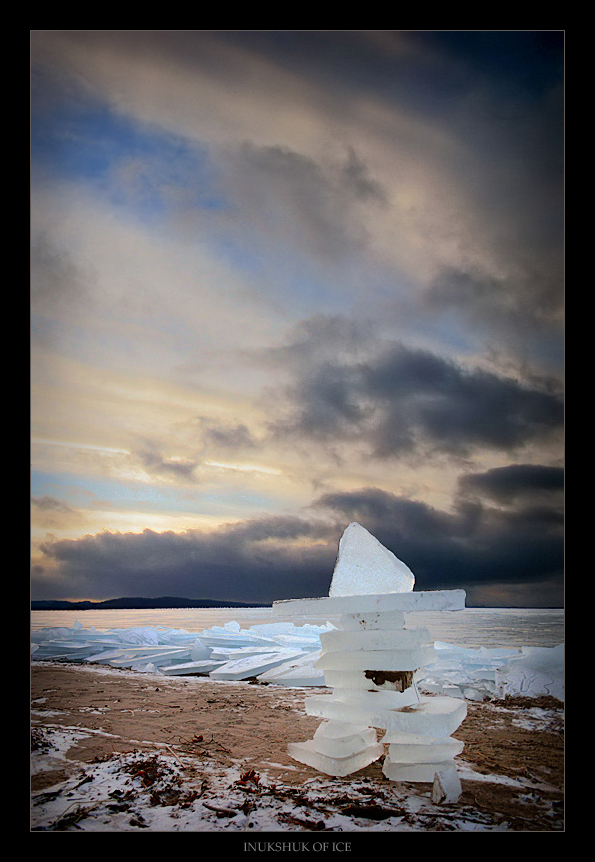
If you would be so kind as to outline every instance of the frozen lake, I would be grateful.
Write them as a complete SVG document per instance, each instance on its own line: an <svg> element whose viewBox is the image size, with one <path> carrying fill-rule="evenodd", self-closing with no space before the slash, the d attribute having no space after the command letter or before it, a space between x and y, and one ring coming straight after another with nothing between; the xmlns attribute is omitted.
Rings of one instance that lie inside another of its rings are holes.
<svg viewBox="0 0 595 862"><path fill-rule="evenodd" d="M406 614L407 624L428 627L433 640L476 647L552 647L564 643L564 611L559 609L467 608L456 612L433 612ZM31 630L53 627L72 627L78 620L84 628L95 628L99 630L120 629L144 626L178 629L198 633L215 625L220 626L234 619L243 628L267 622L291 621L298 625L306 623L321 625L328 621L336 625L339 617L320 618L311 616L285 618L274 614L271 608L235 608L184 609L51 611L31 611Z"/></svg>

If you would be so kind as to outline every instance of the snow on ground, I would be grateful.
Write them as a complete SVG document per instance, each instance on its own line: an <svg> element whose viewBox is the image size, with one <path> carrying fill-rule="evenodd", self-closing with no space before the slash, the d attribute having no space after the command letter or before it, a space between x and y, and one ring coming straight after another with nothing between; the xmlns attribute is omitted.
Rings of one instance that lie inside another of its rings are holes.
<svg viewBox="0 0 595 862"><path fill-rule="evenodd" d="M258 773L243 773L241 762L231 768L203 763L195 781L188 783L184 778L184 767L192 766L192 759L172 754L165 748L152 756L137 751L112 757L105 761L82 766L79 774L46 790L33 794L31 824L33 831L134 832L138 831L183 832L188 831L242 833L247 840L257 840L261 833L308 832L415 832L440 829L441 822L451 831L507 831L506 824L491 822L489 817L475 810L458 808L454 815L444 806L433 805L430 792L404 790L402 785L386 785L380 790L354 775L348 785L327 776L313 779L297 787L271 782L264 768ZM36 757L36 768L41 771L54 768L71 746L86 733L74 728L53 728L39 744L45 750ZM469 770L469 776L479 777Z"/></svg>

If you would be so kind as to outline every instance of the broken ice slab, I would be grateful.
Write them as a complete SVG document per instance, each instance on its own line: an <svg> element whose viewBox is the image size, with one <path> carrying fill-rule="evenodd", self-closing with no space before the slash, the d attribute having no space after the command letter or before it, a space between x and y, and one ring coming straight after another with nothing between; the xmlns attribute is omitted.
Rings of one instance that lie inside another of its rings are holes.
<svg viewBox="0 0 595 862"><path fill-rule="evenodd" d="M169 675L183 675L187 676L194 675L208 675L213 671L222 666L226 662L207 659L206 660L194 661L183 663L177 663L160 667L161 674Z"/></svg>
<svg viewBox="0 0 595 862"><path fill-rule="evenodd" d="M435 773L431 797L434 804L446 803L455 803L460 798L462 791L461 782L455 767L450 766Z"/></svg>
<svg viewBox="0 0 595 862"><path fill-rule="evenodd" d="M381 741L386 745L396 744L409 745L432 745L441 743L450 737L437 737L429 735L425 735L413 732L404 732L394 729L390 731L387 730Z"/></svg>
<svg viewBox="0 0 595 862"><path fill-rule="evenodd" d="M405 764L418 763L433 763L451 760L463 751L464 743L452 737L442 740L438 740L428 744L413 744L393 743L389 744L388 754L392 762Z"/></svg>
<svg viewBox="0 0 595 862"><path fill-rule="evenodd" d="M284 634L294 634L296 630L295 624L288 622L275 622L273 623L264 623L252 625L248 629L248 634L262 636L269 638L274 638Z"/></svg>
<svg viewBox="0 0 595 862"><path fill-rule="evenodd" d="M291 687L307 687L318 686L322 687L326 685L323 671L316 668L315 663L320 656L320 649L316 652L310 652L296 658L264 672L258 676L259 681Z"/></svg>
<svg viewBox="0 0 595 862"><path fill-rule="evenodd" d="M322 737L314 738L315 744L315 748L317 752L328 757L338 758L351 757L362 752L377 744L376 731L374 728L368 728L364 733L352 736L342 739L337 739Z"/></svg>
<svg viewBox="0 0 595 862"><path fill-rule="evenodd" d="M64 652L75 652L91 648L94 646L94 642L70 639L51 639L46 643L52 647L58 646Z"/></svg>
<svg viewBox="0 0 595 862"><path fill-rule="evenodd" d="M123 649L115 649L110 650L105 650L99 653L95 653L85 658L84 661L90 663L108 663L111 659L120 658L125 654Z"/></svg>
<svg viewBox="0 0 595 862"><path fill-rule="evenodd" d="M115 667L130 667L140 662L151 663L156 667L176 661L184 662L190 658L190 650L185 648L161 648L155 647L149 650L143 650L125 655L109 660L109 664Z"/></svg>
<svg viewBox="0 0 595 862"><path fill-rule="evenodd" d="M419 703L420 696L416 688L412 686L403 692L393 691L369 691L334 688L331 696L333 701L341 701L356 706L372 710L383 709L399 709Z"/></svg>
<svg viewBox="0 0 595 862"><path fill-rule="evenodd" d="M200 638L196 638L191 647L190 656L193 661L207 660L209 658L212 651L210 647L203 643L203 642Z"/></svg>
<svg viewBox="0 0 595 862"><path fill-rule="evenodd" d="M335 688L326 700L336 705L337 713L341 704L347 711L361 710L359 721L366 721L370 726L379 727L372 719L376 719L380 711L395 709L402 709L418 704L421 696L413 686L405 691L357 691L353 689L345 689ZM351 721L346 715L344 721ZM336 715L332 716L336 719Z"/></svg>
<svg viewBox="0 0 595 862"><path fill-rule="evenodd" d="M369 726L385 728L388 721L387 714L394 710L410 708L419 704L421 696L413 686L404 692L373 692L335 689L330 696L320 695L307 698L305 702L305 710L307 714L319 716L329 720L364 724Z"/></svg>
<svg viewBox="0 0 595 862"><path fill-rule="evenodd" d="M420 687L423 691L427 693L438 694L444 694L443 688L442 684L425 679L420 682Z"/></svg>
<svg viewBox="0 0 595 862"><path fill-rule="evenodd" d="M317 742L317 750L334 757L335 752L329 749L336 748L337 757L357 752L364 746L377 743L377 733L375 728L364 725L351 724L343 721L323 721L314 733L314 738ZM345 746L351 747L351 752L346 751Z"/></svg>
<svg viewBox="0 0 595 862"><path fill-rule="evenodd" d="M356 651L331 652L327 653L323 652L316 666L324 671L328 669L341 670L360 670L413 671L437 660L433 645L426 645L415 649Z"/></svg>
<svg viewBox="0 0 595 862"><path fill-rule="evenodd" d="M270 653L263 653L227 662L220 667L210 673L212 679L240 680L259 675L302 654L296 651L278 650Z"/></svg>
<svg viewBox="0 0 595 862"><path fill-rule="evenodd" d="M38 652L55 660L63 660L74 661L83 660L90 654L97 649L96 643L80 643L56 641L50 641L40 646Z"/></svg>
<svg viewBox="0 0 595 862"><path fill-rule="evenodd" d="M247 631L250 635L255 631L262 636L268 636L271 648L283 648L288 649L299 648L306 652L317 651L320 647L320 634L336 627L330 623L316 626L311 624L301 625L287 621L282 623L273 623L253 626Z"/></svg>
<svg viewBox="0 0 595 862"><path fill-rule="evenodd" d="M367 704L335 699L334 694L330 696L316 696L305 698L305 710L306 714L323 718L329 720L341 720L353 723L359 723L378 728L386 728L389 723L394 707L390 707L383 704ZM413 708L419 701L413 700L408 704L408 708Z"/></svg>
<svg viewBox="0 0 595 862"><path fill-rule="evenodd" d="M431 643L431 636L429 630L423 627L410 627L393 630L331 631L320 635L320 642L324 652L371 650L404 650L411 649Z"/></svg>
<svg viewBox="0 0 595 862"><path fill-rule="evenodd" d="M157 647L153 645L135 646L122 646L116 649L106 650L99 653L93 653L84 659L86 662L108 664L115 666L127 667L142 659L146 662L154 661L156 657L160 663L168 662L172 659L184 660L190 657L190 651L186 648Z"/></svg>
<svg viewBox="0 0 595 862"><path fill-rule="evenodd" d="M382 770L384 775L391 780L395 781L433 783L436 773L443 772L450 768L456 773L456 767L454 763L449 763L445 761L433 763L415 764L410 764L394 763L388 755L384 761Z"/></svg>
<svg viewBox="0 0 595 862"><path fill-rule="evenodd" d="M407 710L389 712L386 728L389 732L398 731L418 734L438 738L450 736L463 721L467 713L466 702L459 699L442 696L428 697L420 696L420 703Z"/></svg>
<svg viewBox="0 0 595 862"><path fill-rule="evenodd" d="M276 645L272 639L268 638L249 636L247 632L240 632L239 634L231 633L212 634L203 632L200 637L203 645L214 649L221 648L226 649L255 647L267 650L275 647Z"/></svg>
<svg viewBox="0 0 595 862"><path fill-rule="evenodd" d="M408 566L399 559L364 528L355 521L348 525L340 539L337 558L329 591L329 596L348 596L368 594L397 593L413 590L415 578Z"/></svg>
<svg viewBox="0 0 595 862"><path fill-rule="evenodd" d="M447 696L451 697L460 698L464 697L463 693L461 689L458 685L450 683L445 683L442 688L442 693Z"/></svg>
<svg viewBox="0 0 595 862"><path fill-rule="evenodd" d="M261 646L257 647L252 646L248 647L232 647L228 648L220 647L213 648L209 658L225 661L237 660L265 654L269 654L272 650L270 644L267 648Z"/></svg>
<svg viewBox="0 0 595 862"><path fill-rule="evenodd" d="M421 695L418 703L402 709L380 709L374 710L348 703L334 700L332 696L322 696L306 697L305 710L307 714L329 719L334 719L366 724L392 732L397 731L425 736L435 739L449 737L458 727L465 718L467 710L465 700L439 696L435 697L425 697Z"/></svg>
<svg viewBox="0 0 595 862"><path fill-rule="evenodd" d="M334 721L329 720L321 723L314 734L314 738L342 739L357 735L363 734L370 730L369 726L362 724L354 724L338 720ZM376 741L376 733L373 728L374 736L373 741Z"/></svg>
<svg viewBox="0 0 595 862"><path fill-rule="evenodd" d="M553 696L562 701L565 697L564 678L564 643L552 648L532 647L522 647L519 654L503 666L497 668L496 682L501 697L515 693L530 696L536 696L543 693Z"/></svg>
<svg viewBox="0 0 595 862"><path fill-rule="evenodd" d="M320 645L319 638L314 639L307 637L302 637L288 634L276 636L273 642L283 648L294 648L303 650L305 652L311 652L318 649Z"/></svg>
<svg viewBox="0 0 595 862"><path fill-rule="evenodd" d="M381 743L372 744L357 754L346 757L330 757L317 751L315 739L300 743L289 743L288 748L288 753L292 758L326 774L338 777L343 777L366 767L375 761L384 754L384 749Z"/></svg>
<svg viewBox="0 0 595 862"><path fill-rule="evenodd" d="M404 612L396 611L390 612L380 612L358 613L343 614L340 616L338 628L344 631L355 631L363 629L378 629L387 630L400 629L405 626L405 616Z"/></svg>
<svg viewBox="0 0 595 862"><path fill-rule="evenodd" d="M385 612L400 611L404 612L447 611L461 610L465 608L465 590L436 590L415 592L349 596L338 596L285 600L273 602L273 612L281 616L310 615L327 616L325 615L361 614L372 612Z"/></svg>
<svg viewBox="0 0 595 862"><path fill-rule="evenodd" d="M105 650L105 646L94 639L82 640L79 633L75 638L41 638L36 641L32 638L37 648L32 656L36 660L63 660L71 662L84 661L90 655L100 650Z"/></svg>
<svg viewBox="0 0 595 862"><path fill-rule="evenodd" d="M463 691L463 695L466 700L470 701L474 701L481 702L492 696L496 694L495 692L486 690L481 690L477 688L465 688Z"/></svg>

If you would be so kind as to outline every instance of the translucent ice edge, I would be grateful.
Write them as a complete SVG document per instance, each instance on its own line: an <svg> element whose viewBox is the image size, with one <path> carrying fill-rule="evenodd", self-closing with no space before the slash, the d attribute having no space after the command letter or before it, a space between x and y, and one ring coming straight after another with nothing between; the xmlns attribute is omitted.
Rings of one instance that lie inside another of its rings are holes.
<svg viewBox="0 0 595 862"><path fill-rule="evenodd" d="M340 539L337 559L328 595L335 597L407 592L413 589L415 578L408 566L399 559L364 528L356 522L351 522Z"/></svg>
<svg viewBox="0 0 595 862"><path fill-rule="evenodd" d="M314 667L321 654L320 635L336 628L330 623L318 626L309 624L301 625L285 622L255 625L243 630L236 621L202 631L199 635L182 630L159 627L142 627L101 631L94 628L85 629L78 620L72 628L62 627L44 628L31 633L31 660L36 661L61 661L99 664L167 675L192 674L206 675L219 671L214 677L242 680L256 676L263 682L298 687L325 686L323 671ZM512 696L552 695L564 701L564 643L554 647L523 647L519 649L466 647L435 641L436 660L417 674L419 690L474 700ZM270 655L275 653L281 662L272 667Z"/></svg>

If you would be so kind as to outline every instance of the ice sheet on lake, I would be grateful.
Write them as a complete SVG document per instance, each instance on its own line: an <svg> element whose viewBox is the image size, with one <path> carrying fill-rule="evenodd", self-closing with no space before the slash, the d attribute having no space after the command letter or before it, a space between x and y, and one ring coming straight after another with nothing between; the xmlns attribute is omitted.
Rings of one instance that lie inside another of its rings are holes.
<svg viewBox="0 0 595 862"><path fill-rule="evenodd" d="M231 650L251 649L251 655L278 653L283 663L258 675L262 682L291 686L321 686L325 684L323 670L315 667L321 652L321 636L339 631L330 623L318 626L280 622L243 628L236 622L194 633L185 630L150 627L107 630L85 629L78 620L71 628L61 627L42 629L31 633L31 659L103 664L168 675L180 675L185 664L187 674L208 674L229 661ZM478 648L435 641L435 661L426 667L416 683L421 691L474 700L518 695L537 696L547 693L564 700L564 647ZM360 687L356 671L337 671L331 673L347 678L340 685ZM287 649L292 649L293 658L287 659ZM255 675L253 666L245 678ZM221 649L223 658L214 658Z"/></svg>

